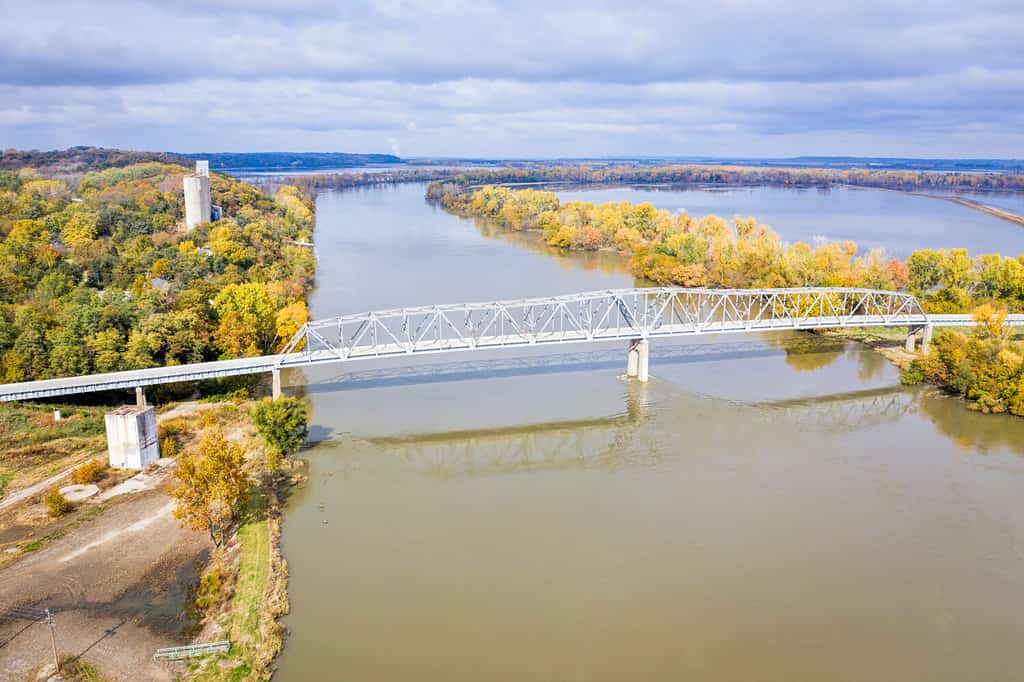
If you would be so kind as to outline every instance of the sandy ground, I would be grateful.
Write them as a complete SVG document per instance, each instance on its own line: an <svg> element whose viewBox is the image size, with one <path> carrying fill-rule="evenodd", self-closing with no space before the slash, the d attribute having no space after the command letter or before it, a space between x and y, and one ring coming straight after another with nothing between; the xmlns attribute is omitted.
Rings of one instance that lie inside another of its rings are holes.
<svg viewBox="0 0 1024 682"><path fill-rule="evenodd" d="M171 680L174 671L151 661L156 648L186 644L184 608L187 585L194 579L196 563L210 550L205 534L182 529L172 514L173 504L162 488L127 496L66 536L0 571L0 613L14 606L48 607L57 611L57 643L60 653L80 657L96 666L107 680ZM35 679L36 672L52 660L48 628L41 624L29 625L23 621L0 620L0 681Z"/></svg>

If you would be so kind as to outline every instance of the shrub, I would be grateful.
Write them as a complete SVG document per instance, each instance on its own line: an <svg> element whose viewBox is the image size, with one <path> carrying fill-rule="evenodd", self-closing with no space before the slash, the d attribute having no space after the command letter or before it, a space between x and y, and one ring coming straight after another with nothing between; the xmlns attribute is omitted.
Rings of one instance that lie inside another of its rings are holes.
<svg viewBox="0 0 1024 682"><path fill-rule="evenodd" d="M55 518L60 517L71 511L73 506L60 492L55 490L48 494L44 500L50 515Z"/></svg>
<svg viewBox="0 0 1024 682"><path fill-rule="evenodd" d="M198 422L199 429L208 429L217 425L218 423L218 416L214 410L206 410L199 415Z"/></svg>
<svg viewBox="0 0 1024 682"><path fill-rule="evenodd" d="M308 434L308 417L305 405L298 399L284 395L276 400L266 398L257 404L253 413L253 421L257 431L276 455L267 462L271 470L276 469L281 457L296 451L305 441Z"/></svg>
<svg viewBox="0 0 1024 682"><path fill-rule="evenodd" d="M926 372L923 363L919 360L915 359L909 366L902 371L900 377L901 383L908 385L915 385L923 382L926 378Z"/></svg>
<svg viewBox="0 0 1024 682"><path fill-rule="evenodd" d="M72 481L77 484L86 484L93 483L98 480L102 471L106 467L101 460L94 459L86 462L74 469L71 475Z"/></svg>
<svg viewBox="0 0 1024 682"><path fill-rule="evenodd" d="M196 591L195 607L200 613L205 613L217 606L223 601L224 593L223 580L219 568L215 567L202 576Z"/></svg>
<svg viewBox="0 0 1024 682"><path fill-rule="evenodd" d="M158 439L162 441L168 438L172 438L187 431L189 426L184 419L178 418L166 420L159 424L157 429L158 435Z"/></svg>

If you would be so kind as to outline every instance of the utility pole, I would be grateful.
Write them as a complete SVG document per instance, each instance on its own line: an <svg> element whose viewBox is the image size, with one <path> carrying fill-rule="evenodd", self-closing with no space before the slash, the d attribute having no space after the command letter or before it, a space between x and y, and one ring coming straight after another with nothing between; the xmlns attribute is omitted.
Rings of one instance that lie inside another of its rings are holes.
<svg viewBox="0 0 1024 682"><path fill-rule="evenodd" d="M55 640L55 621L52 613L48 607L45 611L48 625L50 630L51 642L56 674L60 672L60 665Z"/></svg>

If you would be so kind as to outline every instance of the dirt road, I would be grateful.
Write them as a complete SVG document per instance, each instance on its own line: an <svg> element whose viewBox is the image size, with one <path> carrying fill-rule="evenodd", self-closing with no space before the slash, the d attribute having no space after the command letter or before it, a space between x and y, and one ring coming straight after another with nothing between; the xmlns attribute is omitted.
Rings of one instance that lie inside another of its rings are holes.
<svg viewBox="0 0 1024 682"><path fill-rule="evenodd" d="M140 493L113 504L88 523L0 571L0 613L16 605L55 609L59 652L80 657L96 666L107 680L172 680L172 672L151 660L154 649L188 643L183 631L187 584L194 580L196 563L210 550L206 535L180 528L172 514L173 504L162 489ZM22 621L0 620L0 681L35 679L35 673L52 659L48 629L43 624L28 625Z"/></svg>

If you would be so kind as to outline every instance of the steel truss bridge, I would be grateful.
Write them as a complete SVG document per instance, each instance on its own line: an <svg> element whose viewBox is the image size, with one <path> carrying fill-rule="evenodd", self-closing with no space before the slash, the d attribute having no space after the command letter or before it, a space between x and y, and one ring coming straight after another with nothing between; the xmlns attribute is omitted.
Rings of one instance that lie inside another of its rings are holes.
<svg viewBox="0 0 1024 682"><path fill-rule="evenodd" d="M39 399L64 395L260 373L273 373L275 396L280 392L280 369L384 358L479 350L621 340L630 341L629 375L647 380L647 343L656 338L714 334L852 327L909 327L908 346L912 351L914 335L921 331L926 345L933 327L973 326L971 315L928 315L912 295L900 292L848 288L726 289L642 288L593 292L542 298L404 308L347 315L305 323L279 354L263 356L0 385L0 401ZM1006 323L1024 327L1024 315L1010 315Z"/></svg>

